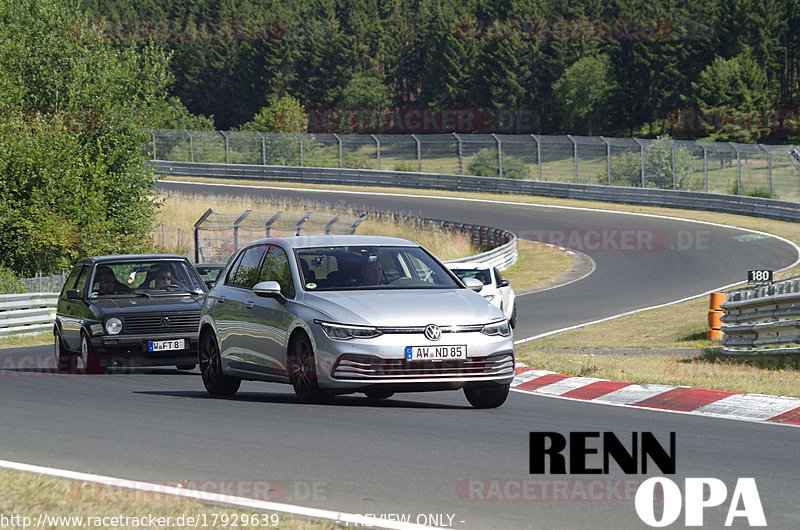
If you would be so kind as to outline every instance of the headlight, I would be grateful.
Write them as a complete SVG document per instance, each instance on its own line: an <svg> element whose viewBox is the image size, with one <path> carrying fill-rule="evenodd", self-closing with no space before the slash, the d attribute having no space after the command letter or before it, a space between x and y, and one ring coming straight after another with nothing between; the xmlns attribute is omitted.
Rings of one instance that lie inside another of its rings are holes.
<svg viewBox="0 0 800 530"><path fill-rule="evenodd" d="M355 338L373 338L382 334L375 327L348 325L318 321L314 321L320 325L327 336L332 339L339 340L349 340Z"/></svg>
<svg viewBox="0 0 800 530"><path fill-rule="evenodd" d="M488 302L492 302L495 297L495 295L493 294L489 294L487 295L483 295L484 299Z"/></svg>
<svg viewBox="0 0 800 530"><path fill-rule="evenodd" d="M503 320L501 321L495 322L485 325L481 330L482 333L493 336L497 335L505 337L510 335L510 327L507 320Z"/></svg>
<svg viewBox="0 0 800 530"><path fill-rule="evenodd" d="M105 329L108 334L113 335L119 334L122 330L123 326L122 320L116 317L112 317L105 321Z"/></svg>

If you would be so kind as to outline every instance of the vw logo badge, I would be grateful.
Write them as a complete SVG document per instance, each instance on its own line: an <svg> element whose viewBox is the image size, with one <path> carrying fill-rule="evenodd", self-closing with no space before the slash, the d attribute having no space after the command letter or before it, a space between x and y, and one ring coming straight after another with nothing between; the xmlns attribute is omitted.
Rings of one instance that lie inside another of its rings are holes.
<svg viewBox="0 0 800 530"><path fill-rule="evenodd" d="M439 340L441 337L441 331L439 327L433 324L425 326L424 333L425 337L430 340L433 341Z"/></svg>
<svg viewBox="0 0 800 530"><path fill-rule="evenodd" d="M160 321L161 327L167 327L170 325L169 318L170 317L161 317Z"/></svg>

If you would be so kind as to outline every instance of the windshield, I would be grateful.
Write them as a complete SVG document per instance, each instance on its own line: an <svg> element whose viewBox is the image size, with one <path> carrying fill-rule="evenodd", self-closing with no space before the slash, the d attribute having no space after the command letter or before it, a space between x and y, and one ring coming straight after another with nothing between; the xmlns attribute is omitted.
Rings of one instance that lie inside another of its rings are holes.
<svg viewBox="0 0 800 530"><path fill-rule="evenodd" d="M143 294L150 295L205 292L205 286L197 275L186 262L175 260L138 260L134 261L106 262L97 265L94 271L90 297L94 298L101 297L135 296Z"/></svg>
<svg viewBox="0 0 800 530"><path fill-rule="evenodd" d="M376 289L426 289L457 288L461 287L438 261L419 247L369 246L339 246L301 249L295 250L301 276L303 288L308 291L328 291Z"/></svg>
<svg viewBox="0 0 800 530"><path fill-rule="evenodd" d="M484 285L488 285L491 283L491 279L490 274L488 269L481 269L473 268L471 269L450 269L462 280L469 278L475 278L482 282Z"/></svg>

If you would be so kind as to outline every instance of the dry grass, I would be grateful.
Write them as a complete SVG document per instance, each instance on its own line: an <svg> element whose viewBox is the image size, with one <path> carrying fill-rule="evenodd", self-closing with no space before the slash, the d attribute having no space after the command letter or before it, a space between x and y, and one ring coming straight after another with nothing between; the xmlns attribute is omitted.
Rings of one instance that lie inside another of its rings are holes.
<svg viewBox="0 0 800 530"><path fill-rule="evenodd" d="M176 236L178 229L183 236L179 245L176 237L167 240L167 245L162 248L163 251L184 254L189 250L190 236L197 221L209 208L219 213L241 213L247 210L270 212L304 213L311 211L322 214L339 215L358 217L363 212L356 212L342 205L332 208L326 203L256 199L218 195L200 195L173 193L166 197L158 214L156 236L157 241L162 224L165 232ZM462 233L412 221L395 221L389 217L378 217L373 215L368 217L357 229L358 234L402 237L413 240L428 249L441 259L446 260L472 255L479 252Z"/></svg>
<svg viewBox="0 0 800 530"><path fill-rule="evenodd" d="M542 285L549 283L570 270L571 262L570 258L564 251L548 246L538 244L530 241L518 240L518 255L516 263L502 272L502 276L509 281L517 294L532 290Z"/></svg>
<svg viewBox="0 0 800 530"><path fill-rule="evenodd" d="M698 354L693 356L667 356L661 355L579 354L545 353L534 351L526 351L520 354L520 360L530 366L560 373L595 378L639 383L694 387L738 392L800 397L800 371L790 368L784 368L768 363L764 366L726 359L715 359L713 355Z"/></svg>
<svg viewBox="0 0 800 530"><path fill-rule="evenodd" d="M43 524L43 528L60 529L85 528L89 527L120 528L148 527L148 517L171 517L171 524L157 527L175 529L197 527L189 524L177 524L180 517L203 517L208 526L199 525L205 528L243 528L262 529L266 527L295 530L326 529L337 528L333 522L316 522L277 513L278 525L272 526L268 515L262 520L263 514L217 506L206 505L159 493L146 493L95 485L30 473L0 469L0 515L9 516L31 517L30 527L35 526L41 513L53 517L84 517L84 525L64 521L60 524L51 520L51 524ZM92 524L87 518L98 518L120 518L117 522L124 523L121 517L142 518L143 526L128 518L127 524L116 524L110 519L99 525ZM259 517L254 524L242 524L251 516ZM21 523L10 525L22 527L21 519L16 519Z"/></svg>

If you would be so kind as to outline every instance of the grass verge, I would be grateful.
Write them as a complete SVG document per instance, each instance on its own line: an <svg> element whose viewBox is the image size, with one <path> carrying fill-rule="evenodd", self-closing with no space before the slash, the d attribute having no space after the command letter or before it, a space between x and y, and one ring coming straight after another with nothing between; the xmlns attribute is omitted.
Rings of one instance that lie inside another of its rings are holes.
<svg viewBox="0 0 800 530"><path fill-rule="evenodd" d="M337 528L333 521L312 521L284 514L252 512L221 506L211 506L161 493L142 492L107 486L102 486L14 470L0 469L0 514L10 520L0 526L60 529L89 528L120 528L153 527L169 529L198 528L239 528L250 529L277 528L284 530L320 530Z"/></svg>

